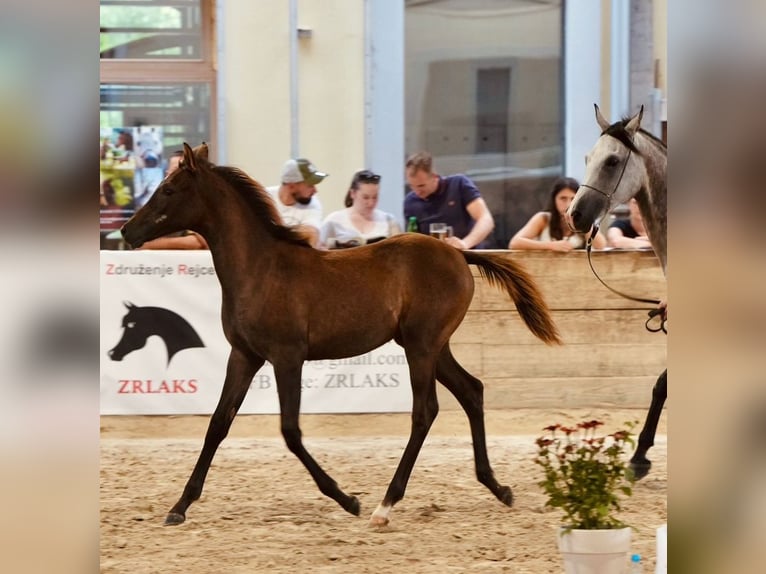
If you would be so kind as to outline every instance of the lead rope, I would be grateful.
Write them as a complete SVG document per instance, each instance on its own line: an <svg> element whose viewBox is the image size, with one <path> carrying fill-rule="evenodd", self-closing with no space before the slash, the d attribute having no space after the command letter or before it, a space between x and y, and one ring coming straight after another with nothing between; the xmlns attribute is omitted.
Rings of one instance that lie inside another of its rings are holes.
<svg viewBox="0 0 766 574"><path fill-rule="evenodd" d="M642 302L659 305L661 300L655 299L641 298L628 295L612 288L604 282L595 270L592 263L591 254L592 241L598 232L599 228L597 224L593 226L591 234L586 243L586 249L590 268L597 279L608 289L614 293L624 298L638 302ZM666 317L663 309L655 308L648 312L649 317L645 324L646 329L651 332L660 332L667 333L666 326ZM612 192L608 194L597 188L586 184L581 184L581 187L586 187L595 191L603 195L607 198L607 207L611 202L611 197L613 196L620 184L632 153L632 149L628 146L628 154L624 163L619 177ZM651 327L649 323L658 315L660 316L660 325L656 328Z"/></svg>
<svg viewBox="0 0 766 574"><path fill-rule="evenodd" d="M644 298L632 296L619 291L606 284L597 273L592 263L591 254L592 240L598 231L598 227L594 226L591 234L586 243L586 249L590 268L597 279L608 289L614 293L624 298L638 302L643 302L658 305L662 302L658 299ZM655 308L648 311L648 318L645 324L646 329L650 332L656 333L661 331L667 334L666 325L666 317L663 309ZM660 316L660 322L659 326L655 328L650 326L650 322L658 315Z"/></svg>

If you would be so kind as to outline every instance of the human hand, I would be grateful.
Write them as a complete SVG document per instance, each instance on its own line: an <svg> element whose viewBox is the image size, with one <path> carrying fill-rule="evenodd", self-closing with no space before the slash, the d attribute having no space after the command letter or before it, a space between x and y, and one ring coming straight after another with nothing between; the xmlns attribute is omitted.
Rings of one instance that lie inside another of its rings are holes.
<svg viewBox="0 0 766 574"><path fill-rule="evenodd" d="M574 249L574 246L570 243L568 239L561 239L563 240L552 241L550 244L550 250L558 252L568 252Z"/></svg>
<svg viewBox="0 0 766 574"><path fill-rule="evenodd" d="M459 238L454 236L450 236L443 240L448 244L458 249L463 250L468 249L467 244L463 240Z"/></svg>

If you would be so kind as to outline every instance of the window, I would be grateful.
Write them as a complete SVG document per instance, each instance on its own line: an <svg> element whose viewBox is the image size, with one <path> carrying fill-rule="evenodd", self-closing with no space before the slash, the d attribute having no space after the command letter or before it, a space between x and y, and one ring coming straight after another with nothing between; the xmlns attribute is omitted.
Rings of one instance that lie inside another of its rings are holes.
<svg viewBox="0 0 766 574"><path fill-rule="evenodd" d="M101 207L102 248L120 246L114 232L151 194L161 178L169 153L182 147L183 141L195 146L205 140L216 150L215 110L216 76L214 53L214 0L100 0L100 47Z"/></svg>
<svg viewBox="0 0 766 574"><path fill-rule="evenodd" d="M506 248L511 236L537 211L543 209L553 180L562 173L563 141L561 69L562 10L560 0L427 0L405 0L405 154L424 149L433 153L435 170L445 175L463 172L475 181L496 220L495 247Z"/></svg>

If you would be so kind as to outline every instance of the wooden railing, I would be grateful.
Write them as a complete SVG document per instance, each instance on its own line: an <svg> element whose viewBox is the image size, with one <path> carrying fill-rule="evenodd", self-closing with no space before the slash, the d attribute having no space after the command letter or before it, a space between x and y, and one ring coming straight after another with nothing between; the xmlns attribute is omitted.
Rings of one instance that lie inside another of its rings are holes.
<svg viewBox="0 0 766 574"><path fill-rule="evenodd" d="M654 382L666 365L666 334L648 332L644 325L651 305L627 300L612 293L599 282L590 270L585 252L556 253L543 251L500 251L524 265L542 291L563 339L563 346L547 346L534 337L522 322L513 304L504 292L487 284L473 268L477 286L473 302L463 322L451 340L452 352L465 368L485 383L485 408L648 407ZM666 283L658 261L651 251L614 250L592 253L593 265L604 281L615 289L637 297L666 299ZM439 399L442 410L460 408L447 390L439 385Z"/></svg>

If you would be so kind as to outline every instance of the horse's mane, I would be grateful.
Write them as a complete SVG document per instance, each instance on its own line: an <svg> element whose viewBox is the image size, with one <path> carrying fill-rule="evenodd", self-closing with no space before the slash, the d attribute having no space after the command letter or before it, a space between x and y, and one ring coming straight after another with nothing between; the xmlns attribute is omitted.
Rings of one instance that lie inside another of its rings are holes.
<svg viewBox="0 0 766 574"><path fill-rule="evenodd" d="M601 135L608 135L613 137L619 141L629 149L635 153L640 154L640 151L636 147L633 139L627 131L626 126L631 118L627 117L623 117L622 119L612 124L601 133ZM638 133L650 140L655 146L660 148L663 153L667 154L667 148L665 143L660 139L642 128L639 128Z"/></svg>
<svg viewBox="0 0 766 574"><path fill-rule="evenodd" d="M222 178L234 188L250 207L255 216L259 219L266 231L275 238L280 239L296 244L311 247L307 238L300 232L283 224L281 217L270 195L261 184L254 180L243 171L235 167L215 166L211 165L211 170Z"/></svg>

